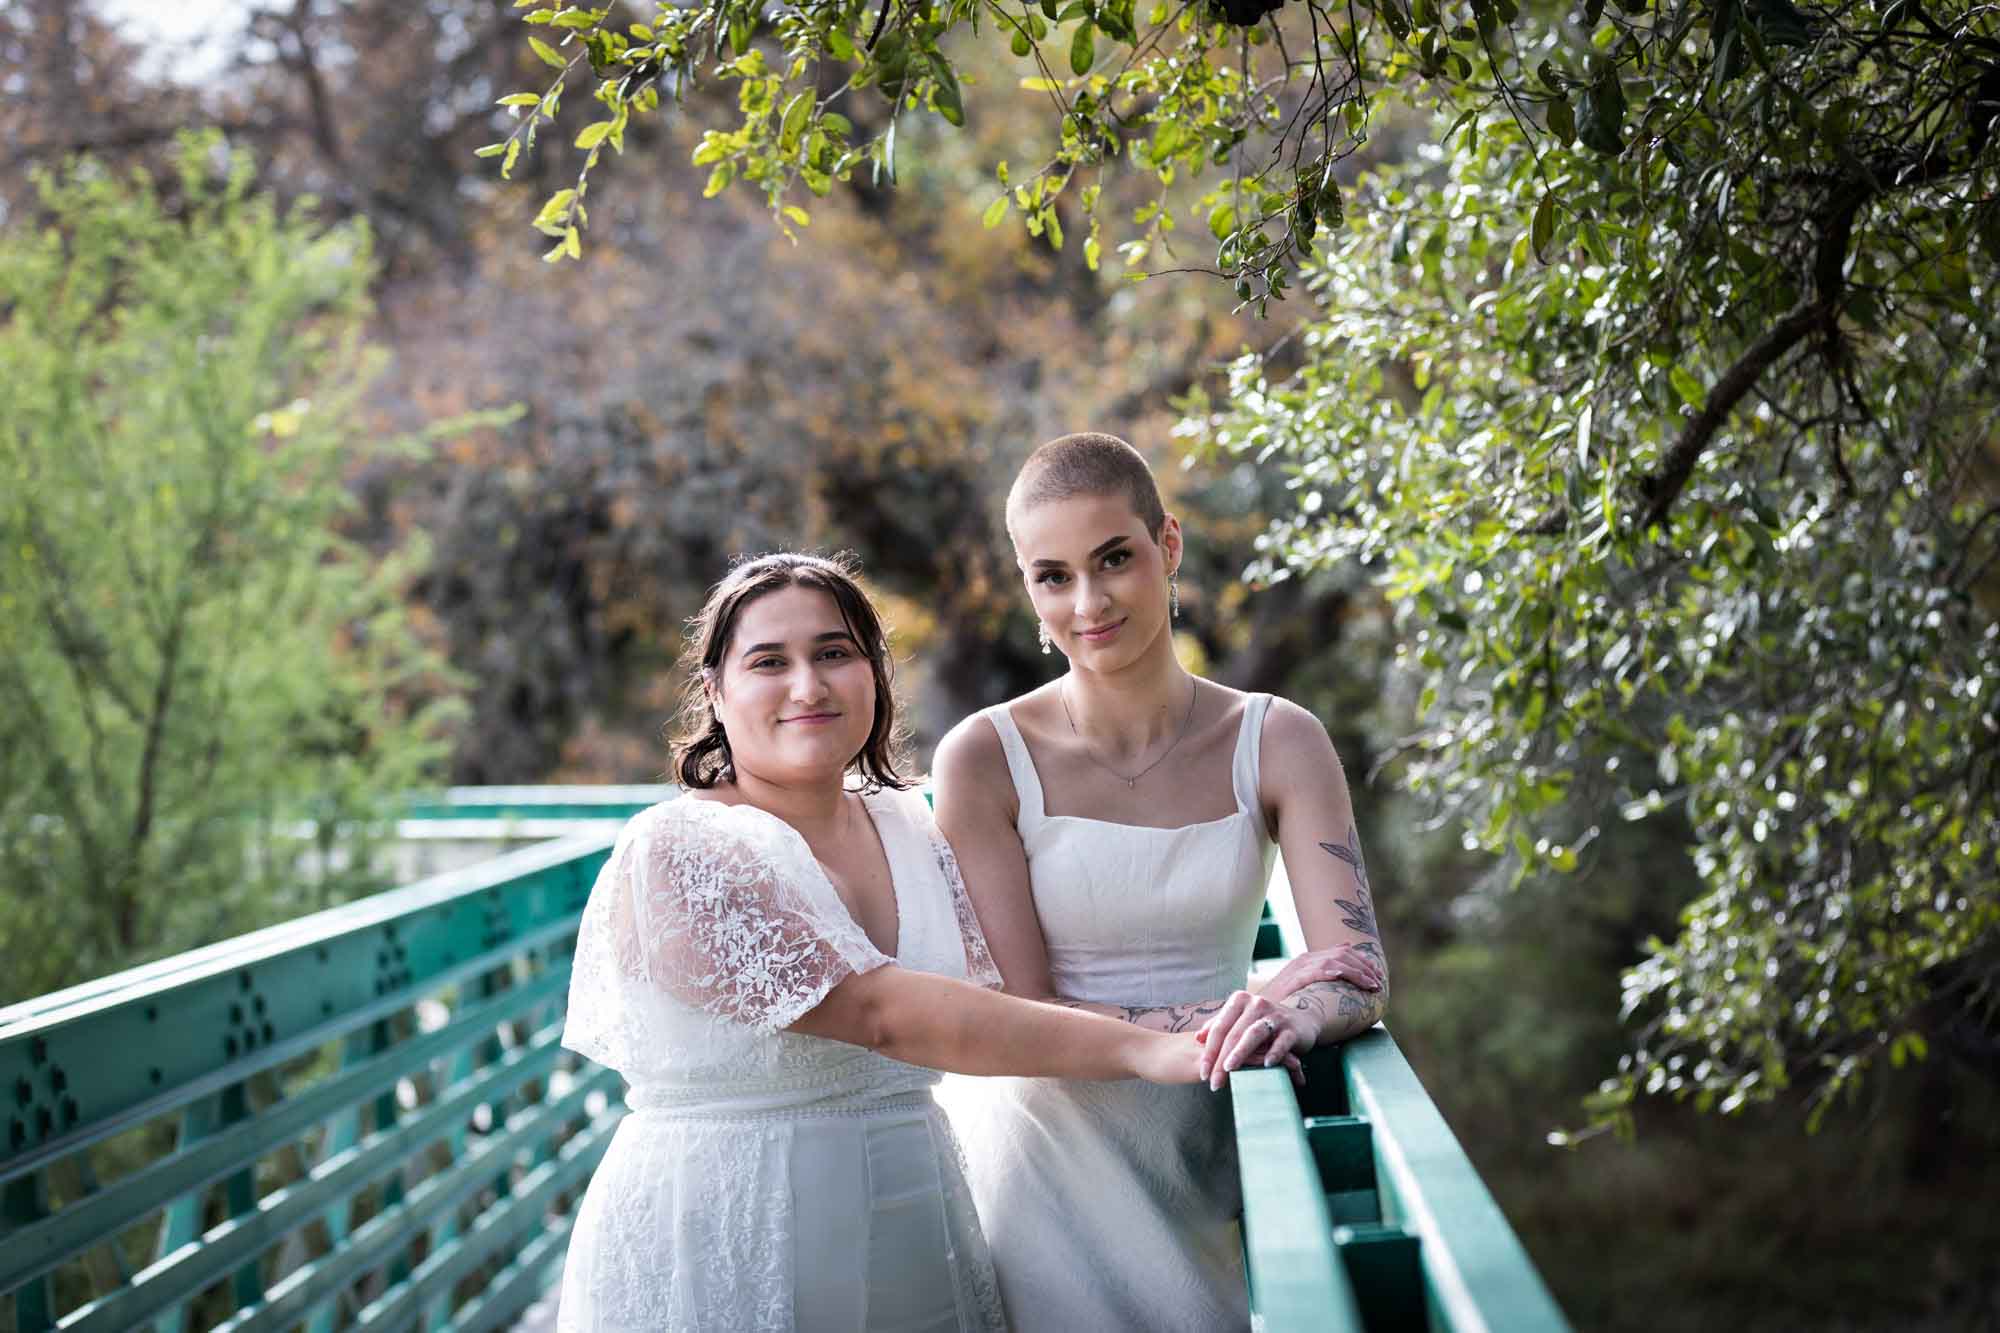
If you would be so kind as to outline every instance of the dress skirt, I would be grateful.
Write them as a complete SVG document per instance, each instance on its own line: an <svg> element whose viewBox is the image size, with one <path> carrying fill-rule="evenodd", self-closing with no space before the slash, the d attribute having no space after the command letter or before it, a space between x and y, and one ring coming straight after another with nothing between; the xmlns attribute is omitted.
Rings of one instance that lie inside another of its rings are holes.
<svg viewBox="0 0 2000 1333"><path fill-rule="evenodd" d="M1251 1325L1242 1259L1241 1198L1229 1094L1195 1086L1009 1078L946 1077L938 1092L966 1146L979 1213L996 1262L1007 1318L1015 1333L1076 1333L1080 1330L1144 1330L1148 1333L1244 1333Z"/></svg>
<svg viewBox="0 0 2000 1333"><path fill-rule="evenodd" d="M798 1109L736 1115L638 1109L622 1122L585 1195L566 1262L558 1323L564 1333L649 1333L769 1330L779 1333L978 1333L1004 1328L993 1270L950 1128L927 1093L828 1110Z"/></svg>

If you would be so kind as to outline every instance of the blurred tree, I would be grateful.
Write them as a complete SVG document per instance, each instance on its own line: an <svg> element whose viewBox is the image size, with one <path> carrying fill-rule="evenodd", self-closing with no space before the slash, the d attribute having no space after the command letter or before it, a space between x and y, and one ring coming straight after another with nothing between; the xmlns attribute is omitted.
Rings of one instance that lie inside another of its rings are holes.
<svg viewBox="0 0 2000 1333"><path fill-rule="evenodd" d="M440 725L452 689L438 657L415 636L400 599L423 554L409 542L381 562L333 531L349 500L343 469L387 449L354 428L356 405L383 362L359 342L372 266L365 228L326 225L248 193L251 170L208 137L183 144L172 216L144 176L117 180L87 159L40 182L45 226L0 232L0 581L0 945L8 997L25 996L326 904L369 886L369 828L383 797L420 780L443 753Z"/></svg>
<svg viewBox="0 0 2000 1333"><path fill-rule="evenodd" d="M1244 457L1287 464L1301 503L1273 532L1273 572L1359 561L1378 572L1401 618L1426 730L1406 773L1466 817L1468 843L1511 855L1520 872L1603 870L1592 850L1604 813L1686 821L1700 888L1673 931L1625 976L1624 1009L1640 1018L1635 1047L1595 1103L1615 1123L1643 1090L1729 1111L1802 1084L1817 1112L1876 1060L1901 1065L1937 1046L1994 1071L2000 931L2000 379L1992 311L2000 264L2000 31L1990 10L1964 4L1813 7L1721 0L1713 5L1517 22L1497 39L1487 18L1450 42L1466 88L1451 94L1447 151L1371 175L1306 276L1319 308L1294 375L1240 362L1225 407L1199 428Z"/></svg>

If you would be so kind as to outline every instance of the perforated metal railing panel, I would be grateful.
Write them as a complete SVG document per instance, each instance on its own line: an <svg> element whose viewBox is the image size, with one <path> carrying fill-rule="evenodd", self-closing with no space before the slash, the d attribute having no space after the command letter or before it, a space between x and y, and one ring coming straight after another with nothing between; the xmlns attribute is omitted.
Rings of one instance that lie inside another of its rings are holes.
<svg viewBox="0 0 2000 1333"><path fill-rule="evenodd" d="M0 1135L0 1323L13 1330L179 1328L502 1327L540 1295L564 1247L568 1198L580 1191L621 1113L618 1078L558 1048L576 921L617 830L616 817L582 833L0 1011Z"/></svg>

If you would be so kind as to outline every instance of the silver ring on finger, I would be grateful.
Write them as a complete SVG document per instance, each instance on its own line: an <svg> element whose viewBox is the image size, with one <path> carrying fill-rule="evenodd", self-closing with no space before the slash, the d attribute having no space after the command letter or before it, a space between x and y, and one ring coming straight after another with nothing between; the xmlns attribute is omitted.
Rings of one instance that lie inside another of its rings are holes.
<svg viewBox="0 0 2000 1333"><path fill-rule="evenodd" d="M1275 1035L1278 1029L1277 1025L1274 1020L1267 1017L1258 1019L1252 1026L1262 1026L1268 1028L1271 1034Z"/></svg>

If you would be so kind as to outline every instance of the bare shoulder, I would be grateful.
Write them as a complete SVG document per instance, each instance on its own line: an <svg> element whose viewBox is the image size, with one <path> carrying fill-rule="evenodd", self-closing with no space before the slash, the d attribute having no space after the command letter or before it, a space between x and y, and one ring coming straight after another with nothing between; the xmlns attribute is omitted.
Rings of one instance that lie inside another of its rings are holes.
<svg viewBox="0 0 2000 1333"><path fill-rule="evenodd" d="M1004 748L994 724L982 713L975 713L959 721L939 743L933 756L932 776L940 823L948 823L975 807L1002 808L1012 819L1013 785Z"/></svg>
<svg viewBox="0 0 2000 1333"><path fill-rule="evenodd" d="M1285 790L1301 783L1317 783L1323 789L1327 781L1345 781L1340 762L1324 723L1314 714L1293 701L1274 695L1263 724L1261 755L1264 782L1267 790Z"/></svg>
<svg viewBox="0 0 2000 1333"><path fill-rule="evenodd" d="M971 714L954 725L940 741L934 754L933 771L935 777L989 777L1006 769L1005 752L997 730L984 712Z"/></svg>

